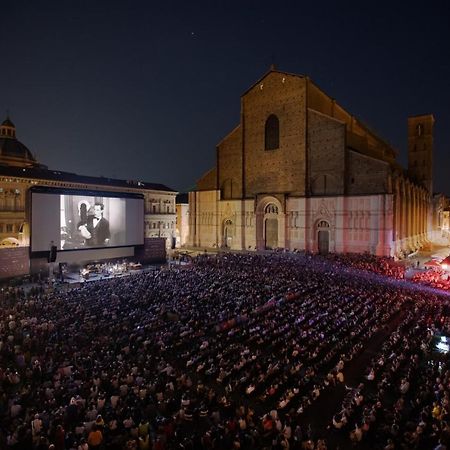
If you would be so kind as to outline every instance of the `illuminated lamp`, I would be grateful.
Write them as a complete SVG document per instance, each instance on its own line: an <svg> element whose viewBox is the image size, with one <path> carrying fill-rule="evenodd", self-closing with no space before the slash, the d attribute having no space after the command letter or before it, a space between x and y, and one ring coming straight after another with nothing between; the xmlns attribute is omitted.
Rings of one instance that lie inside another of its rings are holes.
<svg viewBox="0 0 450 450"><path fill-rule="evenodd" d="M440 339L440 340L436 345L437 350L443 353L448 353L450 349L449 343L449 339L445 336L441 336Z"/></svg>

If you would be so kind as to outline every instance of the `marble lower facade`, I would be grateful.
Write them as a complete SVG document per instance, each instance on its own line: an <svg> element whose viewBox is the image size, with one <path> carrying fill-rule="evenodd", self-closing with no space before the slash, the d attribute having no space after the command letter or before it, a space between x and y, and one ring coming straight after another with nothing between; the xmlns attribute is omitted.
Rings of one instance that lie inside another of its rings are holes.
<svg viewBox="0 0 450 450"><path fill-rule="evenodd" d="M189 200L190 208L188 245L199 247L226 248L237 250L258 250L279 248L293 250L303 250L322 253L332 252L341 253L351 252L360 253L366 252L377 255L403 257L421 248L428 240L428 230L411 227L416 233L410 235L405 218L403 228L396 229L396 225L401 225L393 194L385 194L346 196L308 197L294 197L277 194L261 194L252 199L234 200L220 200L220 190L190 192ZM413 217L408 209L404 209L405 217ZM410 224L422 222L426 225L426 220L412 220ZM402 236L402 231L406 232L406 236Z"/></svg>

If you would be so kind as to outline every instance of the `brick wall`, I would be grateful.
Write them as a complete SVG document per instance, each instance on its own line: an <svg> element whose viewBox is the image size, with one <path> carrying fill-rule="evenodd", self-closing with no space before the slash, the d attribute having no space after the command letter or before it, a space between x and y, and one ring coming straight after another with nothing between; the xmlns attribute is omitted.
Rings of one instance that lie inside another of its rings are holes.
<svg viewBox="0 0 450 450"><path fill-rule="evenodd" d="M223 199L242 198L242 150L241 127L237 126L218 146L218 159L217 163L218 169L219 186L218 187L221 191L221 195Z"/></svg>
<svg viewBox="0 0 450 450"><path fill-rule="evenodd" d="M316 111L308 110L308 154L310 193L313 195L341 195L344 193L345 177L345 124Z"/></svg>
<svg viewBox="0 0 450 450"><path fill-rule="evenodd" d="M201 179L197 181L197 189L200 190L209 190L216 189L217 180L216 182L217 174L216 167L214 167L205 174L203 175Z"/></svg>
<svg viewBox="0 0 450 450"><path fill-rule="evenodd" d="M433 187L432 177L433 171L433 135L434 119L432 115L422 115L408 118L408 174L416 182L423 186L428 192L432 193Z"/></svg>
<svg viewBox="0 0 450 450"><path fill-rule="evenodd" d="M347 190L348 194L371 194L389 192L388 179L390 171L389 164L362 154L348 150L348 173Z"/></svg>
<svg viewBox="0 0 450 450"><path fill-rule="evenodd" d="M275 72L271 72L259 83L254 86L242 97L243 127L245 197L248 198L258 193L269 192L273 193L282 192L289 192L303 195L305 191L305 138L306 108L305 104L306 88L306 82L305 78ZM265 150L265 123L270 114L278 116L280 133L279 148L275 150Z"/></svg>

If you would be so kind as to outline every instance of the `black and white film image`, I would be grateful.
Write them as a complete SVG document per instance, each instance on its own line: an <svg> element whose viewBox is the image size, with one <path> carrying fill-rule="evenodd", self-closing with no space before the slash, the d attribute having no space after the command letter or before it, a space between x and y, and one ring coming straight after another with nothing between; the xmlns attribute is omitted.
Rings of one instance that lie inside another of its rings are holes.
<svg viewBox="0 0 450 450"><path fill-rule="evenodd" d="M88 248L98 248L112 246L126 245L126 200L122 198L97 197L74 195L60 195L60 216L61 238L61 250Z"/></svg>

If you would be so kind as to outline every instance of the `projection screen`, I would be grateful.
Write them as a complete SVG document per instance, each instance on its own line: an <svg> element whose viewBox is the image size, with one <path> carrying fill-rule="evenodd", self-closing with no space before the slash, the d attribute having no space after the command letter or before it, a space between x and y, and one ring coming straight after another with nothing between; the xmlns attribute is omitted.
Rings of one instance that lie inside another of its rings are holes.
<svg viewBox="0 0 450 450"><path fill-rule="evenodd" d="M143 196L131 194L123 194L107 192L69 190L65 189L37 188L31 191L31 252L37 252L48 251L52 243L57 246L58 251L143 245L144 241L144 201Z"/></svg>

